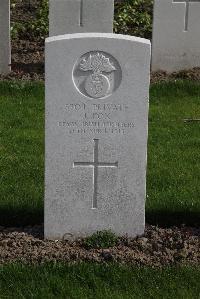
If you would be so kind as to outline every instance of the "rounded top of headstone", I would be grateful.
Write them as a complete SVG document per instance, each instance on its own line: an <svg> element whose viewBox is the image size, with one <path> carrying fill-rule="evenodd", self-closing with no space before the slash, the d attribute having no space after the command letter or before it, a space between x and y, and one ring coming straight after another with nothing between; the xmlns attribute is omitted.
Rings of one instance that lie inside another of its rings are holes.
<svg viewBox="0 0 200 299"><path fill-rule="evenodd" d="M146 45L151 45L151 44L150 40L143 38L127 35L118 34L106 33L95 33L91 32L93 33L80 33L68 34L60 35L49 37L45 39L45 42L48 43L65 40L70 40L75 39L86 38L86 39L90 38L95 39L93 38L104 39L111 39L129 41L137 43L148 44Z"/></svg>

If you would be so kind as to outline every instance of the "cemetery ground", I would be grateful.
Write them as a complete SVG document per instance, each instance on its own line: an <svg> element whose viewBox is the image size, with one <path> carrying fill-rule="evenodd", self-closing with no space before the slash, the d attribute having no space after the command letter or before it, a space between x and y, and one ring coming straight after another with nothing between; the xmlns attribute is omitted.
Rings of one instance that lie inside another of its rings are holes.
<svg viewBox="0 0 200 299"><path fill-rule="evenodd" d="M200 294L200 203L199 199L200 189L200 159L199 144L200 108L199 104L200 94L200 68L171 74L161 72L152 74L151 81L156 84L151 85L150 100L147 189L146 214L146 229L144 235L135 239L124 237L120 238L110 235L96 236L88 240L45 241L43 235L44 162L44 70L44 37L48 35L47 28L48 21L46 7L40 8L40 4L48 1L29 0L25 1L13 0L11 17L12 27L12 72L6 76L0 76L0 105L1 109L0 130L0 298L154 298L199 298ZM125 13L116 18L115 32L151 38L152 0L139 0L135 2L137 14L132 10L130 19ZM126 22L135 26L126 26Z"/></svg>
<svg viewBox="0 0 200 299"><path fill-rule="evenodd" d="M200 85L198 81L178 80L167 82L156 83L151 86L150 99L147 190L146 215L147 224L144 236L134 239L125 237L114 240L113 246L106 246L106 240L94 240L90 246L83 240L44 241L43 236L44 158L44 84L40 82L12 81L0 81L0 102L1 110L0 129L1 133L0 162L1 175L0 184L1 195L0 206L0 286L0 296L11 298L15 293L17 298L66 298L66 294L71 298L125 298L144 298L148 296L152 298L198 298L200 291L199 286L200 272L199 268L200 260L200 206L199 195L200 191L199 114Z"/></svg>

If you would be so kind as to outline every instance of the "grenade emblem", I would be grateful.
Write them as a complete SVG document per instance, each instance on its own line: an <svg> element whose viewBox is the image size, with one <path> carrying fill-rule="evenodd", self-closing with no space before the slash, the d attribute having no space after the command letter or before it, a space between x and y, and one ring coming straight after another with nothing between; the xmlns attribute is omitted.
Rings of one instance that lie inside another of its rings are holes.
<svg viewBox="0 0 200 299"><path fill-rule="evenodd" d="M116 70L115 66L111 63L109 58L107 58L104 54L97 52L98 53L90 54L88 58L83 58L83 60L81 61L79 66L80 70L85 72L88 71L92 72L85 80L84 85L85 91L89 97L96 98L96 99L104 97L108 94L109 94L111 86L109 78L106 74L113 73L111 72L117 71Z"/></svg>
<svg viewBox="0 0 200 299"><path fill-rule="evenodd" d="M72 72L72 81L75 87L83 96L91 99L96 100L107 98L111 96L119 87L121 83L122 79L122 70L120 65L118 61L115 57L108 53L101 51L95 50L86 53L76 60Z"/></svg>

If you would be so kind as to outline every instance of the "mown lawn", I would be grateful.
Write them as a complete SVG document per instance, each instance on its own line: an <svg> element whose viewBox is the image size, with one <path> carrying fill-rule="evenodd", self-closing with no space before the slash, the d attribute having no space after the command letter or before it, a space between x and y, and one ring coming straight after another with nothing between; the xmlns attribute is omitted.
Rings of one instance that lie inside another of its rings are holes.
<svg viewBox="0 0 200 299"><path fill-rule="evenodd" d="M49 264L37 266L27 266L18 264L6 265L0 267L0 298L26 298L43 299L48 298L90 299L131 299L133 298L138 299L142 298L155 299L159 298L172 299L196 299L200 298L200 269L195 267L167 268L163 269L141 268L135 268L114 264L107 265L105 264L78 264L80 265Z"/></svg>
<svg viewBox="0 0 200 299"><path fill-rule="evenodd" d="M168 84L158 84L151 87L150 100L149 131L148 162L147 189L147 221L164 225L177 224L184 223L190 225L200 225L200 121L188 122L184 123L184 119L200 119L200 84L186 81L179 82Z"/></svg>
<svg viewBox="0 0 200 299"><path fill-rule="evenodd" d="M0 119L0 225L16 225L40 223L43 219L43 201L44 179L44 89L43 84L7 83L0 82L0 108L1 106Z"/></svg>
<svg viewBox="0 0 200 299"><path fill-rule="evenodd" d="M185 81L176 81L178 82L157 84L151 87L149 126L148 165L146 214L147 222L154 224L167 225L179 224L200 225L200 122L192 122L184 123L183 118L200 118L200 83ZM44 87L42 83L13 83L0 82L0 185L0 225L12 225L35 224L43 221L44 166Z"/></svg>

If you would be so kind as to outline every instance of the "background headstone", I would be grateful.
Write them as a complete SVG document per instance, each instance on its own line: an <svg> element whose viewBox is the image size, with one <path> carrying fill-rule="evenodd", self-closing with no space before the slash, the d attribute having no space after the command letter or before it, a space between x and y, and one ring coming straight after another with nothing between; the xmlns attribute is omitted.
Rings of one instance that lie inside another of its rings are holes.
<svg viewBox="0 0 200 299"><path fill-rule="evenodd" d="M152 57L152 71L162 70L170 72L200 66L200 0L154 0L154 15L153 34Z"/></svg>
<svg viewBox="0 0 200 299"><path fill-rule="evenodd" d="M50 0L49 5L49 36L61 35L69 33L86 32L103 32L108 33L113 31L114 2L114 0Z"/></svg>
<svg viewBox="0 0 200 299"><path fill-rule="evenodd" d="M10 70L11 56L10 37L10 1L8 0L0 0L0 73L4 73L5 74L9 72Z"/></svg>
<svg viewBox="0 0 200 299"><path fill-rule="evenodd" d="M119 235L135 236L144 233L145 217L145 194L148 120L148 110L150 55L150 44L148 40L128 36L109 34L88 33L84 34L72 34L49 38L46 42L46 158L45 217L45 237L51 239L60 239L71 235L82 236L91 234L95 231L109 229Z"/></svg>

